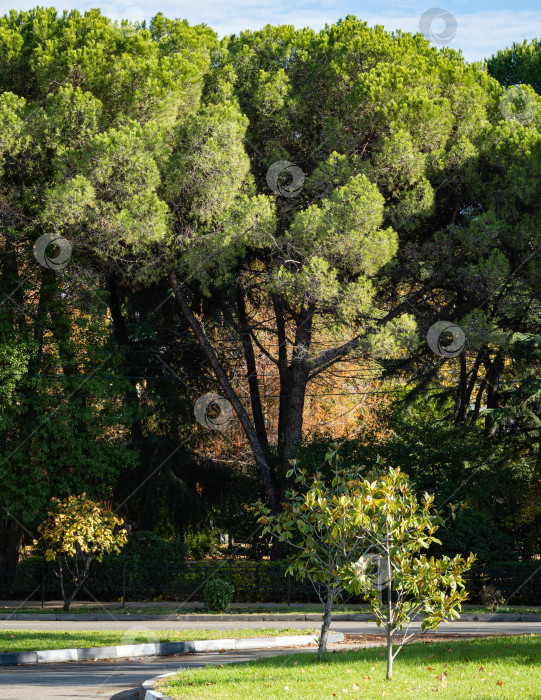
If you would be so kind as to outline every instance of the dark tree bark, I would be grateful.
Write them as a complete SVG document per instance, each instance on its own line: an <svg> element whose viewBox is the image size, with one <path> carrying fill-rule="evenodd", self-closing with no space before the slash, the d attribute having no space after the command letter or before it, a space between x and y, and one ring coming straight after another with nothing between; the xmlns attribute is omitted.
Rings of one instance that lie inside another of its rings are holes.
<svg viewBox="0 0 541 700"><path fill-rule="evenodd" d="M253 345L250 333L250 328L248 320L244 292L238 283L236 290L236 302L239 321L238 328L241 341L243 348L247 372L247 379L249 387L252 412L255 430L260 443L264 451L268 452L268 438L261 401L258 376L256 363Z"/></svg>
<svg viewBox="0 0 541 700"><path fill-rule="evenodd" d="M210 342L207 338L203 329L192 311L174 271L170 271L169 276L169 281L179 308L186 319L208 359L214 373L226 397L230 402L238 417L252 449L257 468L260 474L268 501L273 513L277 513L279 509L279 501L275 483L263 446L260 442L255 429L249 416L233 388Z"/></svg>
<svg viewBox="0 0 541 700"><path fill-rule="evenodd" d="M0 575L2 583L9 585L14 581L15 569L18 563L23 530L4 508L0 515Z"/></svg>
<svg viewBox="0 0 541 700"><path fill-rule="evenodd" d="M137 391L137 376L139 372L137 355L134 351L134 343L130 337L122 309L121 297L117 277L113 273L107 277L108 303L113 323L113 332L116 343L125 353L122 363L123 371L129 379L129 387L126 393L126 404L131 411L135 405L140 409L140 397ZM147 446L142 423L138 417L133 417L130 428L131 445L139 454L137 472L141 475L145 475L148 468L146 457ZM140 529L153 531L154 525L153 496L148 481L142 487L137 521ZM140 415L140 411L137 411L136 416Z"/></svg>
<svg viewBox="0 0 541 700"><path fill-rule="evenodd" d="M499 350L491 363L488 357L488 353L485 362L487 381L487 409L495 409L499 407L500 396L499 389L499 381L504 369L504 358ZM496 434L497 424L492 416L488 414L485 420L485 436L490 439Z"/></svg>

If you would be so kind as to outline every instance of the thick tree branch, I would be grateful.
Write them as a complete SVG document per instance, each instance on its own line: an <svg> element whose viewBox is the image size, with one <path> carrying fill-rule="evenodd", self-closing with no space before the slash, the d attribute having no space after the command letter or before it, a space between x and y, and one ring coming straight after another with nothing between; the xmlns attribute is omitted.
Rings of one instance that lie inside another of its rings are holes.
<svg viewBox="0 0 541 700"><path fill-rule="evenodd" d="M270 469L262 446L249 416L232 386L226 373L217 357L211 344L207 338L201 325L194 315L177 279L175 272L171 270L168 275L170 284L179 307L198 340L207 357L217 379L226 397L233 407L240 421L253 452L257 467L260 473L270 506L273 512L277 512L279 508L276 490Z"/></svg>

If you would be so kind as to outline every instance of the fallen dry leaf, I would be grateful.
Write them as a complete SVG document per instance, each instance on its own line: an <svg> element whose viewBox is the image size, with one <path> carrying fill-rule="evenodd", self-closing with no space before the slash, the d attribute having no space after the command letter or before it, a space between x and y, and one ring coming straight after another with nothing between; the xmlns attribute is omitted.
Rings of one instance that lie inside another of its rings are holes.
<svg viewBox="0 0 541 700"><path fill-rule="evenodd" d="M441 681L441 686L442 688L446 688L447 686L447 674L444 672L437 677L438 680Z"/></svg>
<svg viewBox="0 0 541 700"><path fill-rule="evenodd" d="M363 675L363 680L365 681L369 681L370 679L370 677L365 675L364 677Z"/></svg>
<svg viewBox="0 0 541 700"><path fill-rule="evenodd" d="M354 691L358 691L360 688L358 684L354 683L353 682L352 690Z"/></svg>

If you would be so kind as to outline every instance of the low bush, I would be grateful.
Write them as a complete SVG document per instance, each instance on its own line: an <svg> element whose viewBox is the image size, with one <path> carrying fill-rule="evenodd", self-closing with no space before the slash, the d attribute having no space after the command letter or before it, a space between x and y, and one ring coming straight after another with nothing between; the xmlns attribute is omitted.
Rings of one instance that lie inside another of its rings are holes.
<svg viewBox="0 0 541 700"><path fill-rule="evenodd" d="M220 612L226 610L230 605L232 601L235 588L230 582L216 577L214 577L205 585L205 606L207 610Z"/></svg>

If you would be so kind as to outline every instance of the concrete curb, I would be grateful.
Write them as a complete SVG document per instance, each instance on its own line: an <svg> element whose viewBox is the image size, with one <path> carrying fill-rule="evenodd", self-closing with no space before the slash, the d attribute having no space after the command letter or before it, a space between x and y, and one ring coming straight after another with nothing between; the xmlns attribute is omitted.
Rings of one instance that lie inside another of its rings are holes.
<svg viewBox="0 0 541 700"><path fill-rule="evenodd" d="M11 665L33 665L45 663L55 663L86 660L126 658L163 655L170 654L216 652L237 650L270 649L278 647L301 646L316 643L317 635L290 635L292 636L262 637L235 639L203 640L183 642L161 642L140 644L85 648L78 648L22 652L0 653L0 666ZM330 643L344 641L344 635L340 633L330 633L328 639Z"/></svg>
<svg viewBox="0 0 541 700"><path fill-rule="evenodd" d="M148 680L143 682L141 690L139 694L139 700L172 700L167 696L166 696L155 689L155 684L161 679L175 675L174 671L173 673L169 673L160 675Z"/></svg>
<svg viewBox="0 0 541 700"><path fill-rule="evenodd" d="M139 614L135 615L127 614L118 615L67 614L38 614L17 613L13 614L0 614L0 621L99 621L103 622L120 621L167 621L200 622L249 621L257 622L261 621L298 621L321 622L324 615L317 613L311 613L302 614L288 613L272 615L259 614L211 615L200 614L178 615L149 615ZM463 613L460 617L460 621L475 621L500 622L504 621L517 622L541 622L541 614L516 614L496 613L492 614L482 613ZM350 621L374 621L374 616L368 613L358 614L345 614L337 613L333 615L333 620ZM423 619L418 616L418 620Z"/></svg>

